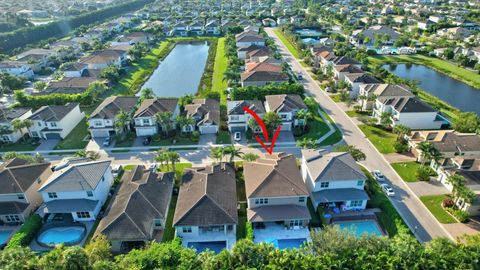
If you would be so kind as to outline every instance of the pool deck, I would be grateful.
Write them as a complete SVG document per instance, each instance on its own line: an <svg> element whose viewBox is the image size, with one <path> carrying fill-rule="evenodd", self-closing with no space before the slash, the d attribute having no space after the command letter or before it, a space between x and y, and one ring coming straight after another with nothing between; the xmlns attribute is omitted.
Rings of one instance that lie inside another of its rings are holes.
<svg viewBox="0 0 480 270"><path fill-rule="evenodd" d="M183 237L182 240L182 244L184 247L188 247L189 243L194 242L210 242L225 241L226 243L226 247L229 251L232 248L236 241L236 233L232 232L230 232L226 234L222 231L223 232L203 232L201 233L197 236L187 237Z"/></svg>
<svg viewBox="0 0 480 270"><path fill-rule="evenodd" d="M266 223L266 229L254 229L254 242L257 243L264 242L268 242L273 239L297 239L304 238L308 240L306 241L311 241L310 234L308 227L296 229L285 229L284 225L280 225L273 223Z"/></svg>
<svg viewBox="0 0 480 270"><path fill-rule="evenodd" d="M83 246L85 245L85 242L87 237L92 229L93 226L95 222L94 221L91 221L87 222L80 222L85 225L87 231L86 232L85 236L82 240L78 245ZM30 243L30 245L29 246L31 250L36 251L48 251L52 249L53 248L47 248L42 246L37 243L36 238Z"/></svg>

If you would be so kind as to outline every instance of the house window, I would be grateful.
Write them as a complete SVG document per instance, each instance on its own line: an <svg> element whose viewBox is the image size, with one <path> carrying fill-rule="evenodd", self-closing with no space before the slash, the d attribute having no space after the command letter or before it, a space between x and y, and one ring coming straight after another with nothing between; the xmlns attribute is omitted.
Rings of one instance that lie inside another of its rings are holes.
<svg viewBox="0 0 480 270"><path fill-rule="evenodd" d="M23 193L19 193L18 195L17 193L17 198L21 200L23 200L25 198Z"/></svg>
<svg viewBox="0 0 480 270"><path fill-rule="evenodd" d="M2 141L7 142L11 142L10 137L7 135L2 135Z"/></svg>
<svg viewBox="0 0 480 270"><path fill-rule="evenodd" d="M56 122L52 122L50 123L51 127L57 127L57 123Z"/></svg>
<svg viewBox="0 0 480 270"><path fill-rule="evenodd" d="M263 205L268 204L268 198L258 198L256 199L255 200L255 204L258 205Z"/></svg>
<svg viewBox="0 0 480 270"><path fill-rule="evenodd" d="M239 120L239 116L237 115L232 115L231 117L230 115L230 120L234 121L238 121Z"/></svg>
<svg viewBox="0 0 480 270"><path fill-rule="evenodd" d="M92 197L93 196L93 192L92 191L88 191L86 192L88 197Z"/></svg>
<svg viewBox="0 0 480 270"><path fill-rule="evenodd" d="M299 226L303 225L301 220L290 220L290 227Z"/></svg>
<svg viewBox="0 0 480 270"><path fill-rule="evenodd" d="M142 119L142 124L145 125L149 125L150 123L149 119Z"/></svg>
<svg viewBox="0 0 480 270"><path fill-rule="evenodd" d="M329 182L321 182L320 185L321 188L328 188L329 186Z"/></svg>
<svg viewBox="0 0 480 270"><path fill-rule="evenodd" d="M57 192L48 192L48 197L51 198L58 198L57 194L55 193Z"/></svg>
<svg viewBox="0 0 480 270"><path fill-rule="evenodd" d="M186 125L188 126L184 126L186 127L184 128L186 132L190 132L191 130L191 126L190 125Z"/></svg>
<svg viewBox="0 0 480 270"><path fill-rule="evenodd" d="M39 137L38 132L34 131L31 132L32 136L33 137Z"/></svg>
<svg viewBox="0 0 480 270"><path fill-rule="evenodd" d="M101 126L102 124L102 122L100 121L94 121L94 125L97 126Z"/></svg>
<svg viewBox="0 0 480 270"><path fill-rule="evenodd" d="M183 227L182 229L183 233L191 233L192 232L192 228L190 227Z"/></svg>
<svg viewBox="0 0 480 270"><path fill-rule="evenodd" d="M42 125L42 123L41 122L37 122L37 124L40 128Z"/></svg>
<svg viewBox="0 0 480 270"><path fill-rule="evenodd" d="M85 211L80 211L82 212L76 212L77 218L90 218L90 213Z"/></svg>
<svg viewBox="0 0 480 270"><path fill-rule="evenodd" d="M299 202L301 203L305 202L305 197L299 197Z"/></svg>
<svg viewBox="0 0 480 270"><path fill-rule="evenodd" d="M363 180L359 180L358 182L357 180L357 186L363 186L364 185L364 181Z"/></svg>
<svg viewBox="0 0 480 270"><path fill-rule="evenodd" d="M287 115L285 114L281 114L281 118L284 119L288 118L287 117Z"/></svg>
<svg viewBox="0 0 480 270"><path fill-rule="evenodd" d="M157 227L161 227L162 225L162 223L160 219L154 219L154 226Z"/></svg>
<svg viewBox="0 0 480 270"><path fill-rule="evenodd" d="M19 222L20 220L19 216L17 215L6 215L5 217L8 223L9 222Z"/></svg>
<svg viewBox="0 0 480 270"><path fill-rule="evenodd" d="M363 201L361 200L353 200L351 201L350 202L350 207L361 207L363 203Z"/></svg>

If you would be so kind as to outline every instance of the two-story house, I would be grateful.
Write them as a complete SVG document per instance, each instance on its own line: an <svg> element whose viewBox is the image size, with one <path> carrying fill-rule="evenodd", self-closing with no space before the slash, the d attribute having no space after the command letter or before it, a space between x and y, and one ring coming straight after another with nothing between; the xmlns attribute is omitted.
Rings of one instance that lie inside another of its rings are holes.
<svg viewBox="0 0 480 270"><path fill-rule="evenodd" d="M348 83L351 87L350 96L353 98L357 98L359 93L360 89L361 86L367 84L376 84L380 83L380 81L374 77L364 73L347 73L346 75L345 73L344 81Z"/></svg>
<svg viewBox="0 0 480 270"><path fill-rule="evenodd" d="M274 153L271 155L266 155L253 162L244 162L244 171L246 194L248 207L247 212L247 220L252 223L254 228L254 242L260 242L267 241L272 238L280 240L289 238L302 239L307 239L309 236L309 231L307 226L311 218L310 214L306 205L309 194L298 168L296 160L293 155L284 153Z"/></svg>
<svg viewBox="0 0 480 270"><path fill-rule="evenodd" d="M14 130L12 124L16 119L20 120L24 120L28 118L28 117L32 115L32 110L29 108L23 108L20 107L16 108L0 108L0 141L7 143L14 143L21 139L28 131L27 127L20 130Z"/></svg>
<svg viewBox="0 0 480 270"><path fill-rule="evenodd" d="M44 184L52 173L49 163L30 164L25 160L18 158L7 161L0 166L0 220L7 224L14 224L23 223L28 216L42 204L42 198L37 191L40 186Z"/></svg>
<svg viewBox="0 0 480 270"><path fill-rule="evenodd" d="M159 124L161 123L156 123L155 118L156 113L172 112L172 115L170 129L175 129L174 121L179 113L178 99L170 98L155 98L153 99L146 99L141 103L136 111L133 116L135 127L137 137L138 136L150 136L159 133L160 129Z"/></svg>
<svg viewBox="0 0 480 270"><path fill-rule="evenodd" d="M290 131L293 127L298 125L300 120L295 118L297 112L301 110L309 110L300 96L295 94L283 94L281 95L271 95L265 96L265 108L266 112L275 112L279 114L282 120L282 131Z"/></svg>
<svg viewBox="0 0 480 270"><path fill-rule="evenodd" d="M57 214L71 216L74 221L92 221L96 219L100 211L108 196L110 188L113 182L113 178L110 165L111 160L104 160L102 161L97 161L73 163L65 167L61 167L52 174L46 183L43 184L38 190L44 200L43 214Z"/></svg>
<svg viewBox="0 0 480 270"><path fill-rule="evenodd" d="M112 96L107 98L93 111L88 119L89 124L89 128L92 138L105 137L113 136L116 132L115 121L117 115L122 112L132 113L138 101L138 97L128 96Z"/></svg>
<svg viewBox="0 0 480 270"><path fill-rule="evenodd" d="M15 61L3 60L5 61L0 61L0 73L9 73L10 75L17 76L22 76L29 79L33 77L34 75L33 71L30 66L27 62Z"/></svg>
<svg viewBox="0 0 480 270"><path fill-rule="evenodd" d="M79 103L68 103L65 105L56 105L42 106L27 118L32 120L33 124L29 129L30 136L34 138L49 139L64 139L82 120L85 116L83 112L80 111Z"/></svg>
<svg viewBox="0 0 480 270"><path fill-rule="evenodd" d="M213 134L217 133L219 128L220 122L220 104L218 100L214 99L194 99L191 104L187 104L184 109L186 117L192 117L196 123L193 127L188 125L183 127L182 126L183 132L190 132L196 130L197 127L201 135L202 134Z"/></svg>
<svg viewBox="0 0 480 270"><path fill-rule="evenodd" d="M343 152L334 152L328 153L317 150L302 150L302 161L301 170L303 179L307 186L314 206L329 207L338 208L344 210L361 209L365 209L369 197L365 191L364 186L367 178L350 154Z"/></svg>
<svg viewBox="0 0 480 270"><path fill-rule="evenodd" d="M235 171L233 164L225 163L214 165L210 165L204 168L189 169L185 170L180 188L173 221L177 237L182 238L182 245L195 248L200 252L203 246L208 245L209 242L216 242L226 249L230 249L236 241L236 228L238 221Z"/></svg>
<svg viewBox="0 0 480 270"><path fill-rule="evenodd" d="M265 61L269 59L263 59L263 61L257 62L251 62L247 64L245 72L241 73L240 80L242 87L251 86L263 86L268 84L277 83L284 83L289 81L289 77L285 73L281 65L274 63L270 63L267 61Z"/></svg>
<svg viewBox="0 0 480 270"><path fill-rule="evenodd" d="M191 35L196 36L203 35L205 30L204 23L200 22L199 20L188 25L188 28L187 26L188 31Z"/></svg>
<svg viewBox="0 0 480 270"><path fill-rule="evenodd" d="M396 31L388 26L380 25L375 25L377 26L372 26L365 30L359 30L353 31L351 38L351 42L357 45L362 44L366 46L371 46L375 45L377 39L381 39L381 45L390 45L394 44L396 40L400 39L400 34Z"/></svg>
<svg viewBox="0 0 480 270"><path fill-rule="evenodd" d="M263 117L265 110L263 103L259 100L240 100L236 101L227 101L228 128L230 132L238 132L236 131L244 132L248 130L249 126L249 122L252 117L251 114L245 111L244 106L255 112L259 117ZM258 132L261 130L255 130L252 132Z"/></svg>
<svg viewBox="0 0 480 270"><path fill-rule="evenodd" d="M221 33L221 28L219 24L216 20L213 20L209 22L205 25L205 31L207 35L220 35Z"/></svg>
<svg viewBox="0 0 480 270"><path fill-rule="evenodd" d="M236 39L236 43L237 47L244 47L248 46L253 45L265 46L265 39L257 32L252 30L250 31L245 31L236 35L235 37Z"/></svg>
<svg viewBox="0 0 480 270"><path fill-rule="evenodd" d="M112 246L111 248L112 252L127 252L134 248L145 245L151 241L160 241L165 224L172 195L175 174L173 172L161 173L146 169L142 164L126 171L122 177L121 185L111 205L97 227L95 237L101 234L106 236Z"/></svg>
<svg viewBox="0 0 480 270"><path fill-rule="evenodd" d="M103 50L94 52L90 55L85 57L80 60L81 63L87 64L89 69L103 69L111 65L113 65L120 68L126 63L128 56L127 52L122 50L107 49Z"/></svg>
<svg viewBox="0 0 480 270"><path fill-rule="evenodd" d="M254 45L251 45L247 46L241 47L237 49L237 57L238 55L239 59L244 60L246 59L248 53L259 50L262 51L268 51L268 49L266 46Z"/></svg>

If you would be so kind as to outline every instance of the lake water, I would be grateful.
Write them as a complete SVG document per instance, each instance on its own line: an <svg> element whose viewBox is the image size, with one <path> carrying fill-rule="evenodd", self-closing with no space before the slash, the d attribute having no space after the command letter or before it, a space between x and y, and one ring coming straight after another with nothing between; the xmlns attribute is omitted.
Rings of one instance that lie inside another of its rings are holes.
<svg viewBox="0 0 480 270"><path fill-rule="evenodd" d="M387 65L382 66L387 70L390 71L400 77L407 79L419 81L419 87L431 94L459 109L463 111L473 111L480 115L480 90L425 66L421 65L396 64L395 66Z"/></svg>
<svg viewBox="0 0 480 270"><path fill-rule="evenodd" d="M143 88L151 88L158 97L180 97L186 94L194 94L197 92L202 75L207 61L209 45L205 42L201 42L197 43L178 43L164 60L157 68L142 87Z"/></svg>

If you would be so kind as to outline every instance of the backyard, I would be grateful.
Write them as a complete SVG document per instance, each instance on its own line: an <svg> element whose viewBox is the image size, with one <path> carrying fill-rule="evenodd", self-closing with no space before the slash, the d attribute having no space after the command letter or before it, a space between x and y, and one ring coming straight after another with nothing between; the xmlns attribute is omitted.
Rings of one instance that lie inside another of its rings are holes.
<svg viewBox="0 0 480 270"><path fill-rule="evenodd" d="M401 177L405 182L416 182L417 180L416 172L420 166L420 164L414 161L410 162L406 162L392 163L391 165L393 168Z"/></svg>
<svg viewBox="0 0 480 270"><path fill-rule="evenodd" d="M368 125L362 124L358 126L370 141L377 149L381 154L395 153L394 144L397 138L396 135L383 129L379 127Z"/></svg>
<svg viewBox="0 0 480 270"><path fill-rule="evenodd" d="M442 202L446 197L447 199L448 195L429 195L427 196L421 196L420 199L423 203L435 217L440 223L446 224L450 223L454 223L458 222L442 207Z"/></svg>

